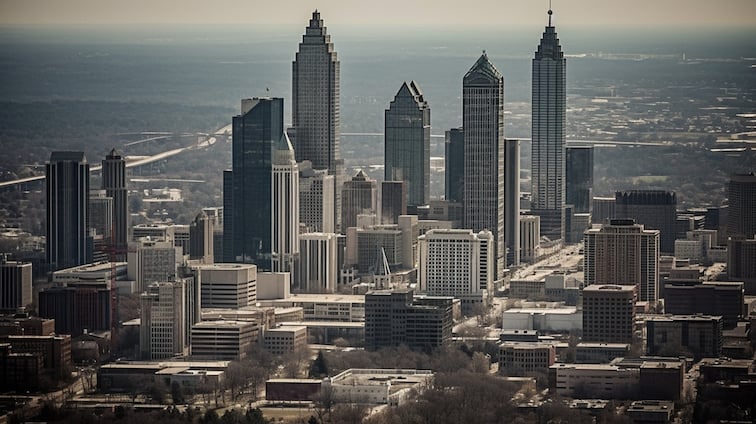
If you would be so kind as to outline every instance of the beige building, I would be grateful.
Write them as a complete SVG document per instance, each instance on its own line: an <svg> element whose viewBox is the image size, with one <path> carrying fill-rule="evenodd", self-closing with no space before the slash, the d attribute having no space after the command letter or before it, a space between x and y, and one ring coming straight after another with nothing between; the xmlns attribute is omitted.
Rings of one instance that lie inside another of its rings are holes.
<svg viewBox="0 0 756 424"><path fill-rule="evenodd" d="M569 364L560 363L552 365L549 369L551 386L559 396L587 398L595 397L607 399L629 399L637 392L640 381L640 370L636 368L621 368L615 365L599 364Z"/></svg>
<svg viewBox="0 0 756 424"><path fill-rule="evenodd" d="M296 351L307 347L307 327L303 326L286 326L284 327L274 328L266 330L263 337L263 347L275 355L282 355Z"/></svg>
<svg viewBox="0 0 756 424"><path fill-rule="evenodd" d="M219 320L199 322L191 327L191 355L193 359L208 360L237 360L244 359L253 343L257 342L260 329L258 321L236 321Z"/></svg>
<svg viewBox="0 0 756 424"><path fill-rule="evenodd" d="M556 360L556 348L553 343L543 342L505 342L499 345L500 358L499 363L499 369L502 374L513 376L522 375L533 372L547 372L550 366L554 364Z"/></svg>

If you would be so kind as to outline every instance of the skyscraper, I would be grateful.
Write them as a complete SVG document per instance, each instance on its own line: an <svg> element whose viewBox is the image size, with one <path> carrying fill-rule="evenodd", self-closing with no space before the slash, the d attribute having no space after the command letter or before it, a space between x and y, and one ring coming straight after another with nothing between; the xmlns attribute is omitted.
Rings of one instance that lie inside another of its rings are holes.
<svg viewBox="0 0 756 424"><path fill-rule="evenodd" d="M571 146L566 149L566 203L574 206L574 213L590 213L592 204L593 168L594 161L593 146Z"/></svg>
<svg viewBox="0 0 756 424"><path fill-rule="evenodd" d="M493 233L495 242L496 280L502 274L504 266L505 250L504 220L505 185L504 164L505 154L504 150L503 95L504 87L503 76L490 61L484 52L463 78L464 174L464 227L477 232L487 229Z"/></svg>
<svg viewBox="0 0 756 424"><path fill-rule="evenodd" d="M298 235L299 231L299 175L298 166L294 158L295 153L285 132L273 149L273 169L272 230L272 248L273 256L272 271L277 272L293 272L299 249Z"/></svg>
<svg viewBox="0 0 756 424"><path fill-rule="evenodd" d="M463 128L453 128L445 132L445 200L452 202L463 202L464 173L464 132Z"/></svg>
<svg viewBox="0 0 756 424"><path fill-rule="evenodd" d="M381 224L394 224L398 223L399 215L407 215L407 184L403 181L383 181L381 184Z"/></svg>
<svg viewBox="0 0 756 424"><path fill-rule="evenodd" d="M336 290L338 279L337 254L337 235L333 233L307 233L300 236L300 261L297 288L303 292L310 293L331 293Z"/></svg>
<svg viewBox="0 0 756 424"><path fill-rule="evenodd" d="M340 63L319 11L315 10L306 29L292 65L292 128L290 134L297 161L310 160L314 169L328 169L330 175L336 175L336 195L334 211L337 215L340 210L340 184L343 172L343 160L340 155Z"/></svg>
<svg viewBox="0 0 756 424"><path fill-rule="evenodd" d="M584 259L585 285L632 285L637 287L638 300L642 301L655 302L659 299L659 272L658 268L659 248L659 230L645 230L643 225L636 224L632 219L614 219L600 229L590 229L585 232L584 243L585 261Z"/></svg>
<svg viewBox="0 0 756 424"><path fill-rule="evenodd" d="M335 189L334 176L327 174L327 170L313 170L311 161L304 161L298 164L299 170L299 220L306 228L306 232L325 232L330 233L335 232L335 220L334 216L335 198Z"/></svg>
<svg viewBox="0 0 756 424"><path fill-rule="evenodd" d="M728 198L729 204L728 208L727 233L730 236L743 236L748 239L756 238L756 173L752 172L748 174L734 174L730 176L730 180L728 184Z"/></svg>
<svg viewBox="0 0 756 424"><path fill-rule="evenodd" d="M189 254L191 260L199 260L203 263L214 263L214 221L210 219L204 211L201 211L195 218L189 226L190 239Z"/></svg>
<svg viewBox="0 0 756 424"><path fill-rule="evenodd" d="M551 21L552 10L548 10L549 22L544 32L532 63L532 198L531 211L541 217L541 234L553 240L564 239L565 168L565 136L564 132L566 103L566 61Z"/></svg>
<svg viewBox="0 0 756 424"><path fill-rule="evenodd" d="M504 217L505 221L504 228L504 242L507 253L506 265L519 265L520 261L520 190L520 141L516 139L506 139L505 144L505 210Z"/></svg>
<svg viewBox="0 0 756 424"><path fill-rule="evenodd" d="M46 190L47 212L46 243L46 259L51 271L67 268L87 263L87 238L89 191L89 166L83 152L60 151L51 153L50 161L46 164Z"/></svg>
<svg viewBox="0 0 756 424"><path fill-rule="evenodd" d="M430 110L419 87L415 81L404 82L389 107L385 112L385 173L384 180L389 181L404 181L407 186L408 197L407 204L411 206L427 205L430 199Z"/></svg>
<svg viewBox="0 0 756 424"><path fill-rule="evenodd" d="M116 249L116 260L125 260L126 255L125 251L128 241L129 216L128 209L128 192L126 182L126 171L125 160L117 152L113 148L102 162L102 183L101 188L106 191L106 196L113 198L112 244Z"/></svg>
<svg viewBox="0 0 756 424"><path fill-rule="evenodd" d="M7 254L0 254L0 313L15 313L19 307L25 307L32 303L32 264L15 261L7 261Z"/></svg>
<svg viewBox="0 0 756 424"><path fill-rule="evenodd" d="M283 126L283 98L254 98L243 100L241 114L233 117L232 170L224 171L224 240L225 262L249 263L256 264L261 271L272 269L271 257L272 253L272 211L273 147L284 137Z"/></svg>

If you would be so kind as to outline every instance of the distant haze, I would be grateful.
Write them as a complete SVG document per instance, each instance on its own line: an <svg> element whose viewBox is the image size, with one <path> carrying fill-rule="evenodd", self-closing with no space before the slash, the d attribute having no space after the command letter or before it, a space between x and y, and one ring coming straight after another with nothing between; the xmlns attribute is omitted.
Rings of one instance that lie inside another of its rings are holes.
<svg viewBox="0 0 756 424"><path fill-rule="evenodd" d="M377 1L355 0L287 1L237 0L140 0L118 1L86 0L0 0L0 25L145 24L161 23L210 25L221 24L238 24L302 26L314 8L320 9L327 25L334 27L378 29L382 27L402 28L409 31L430 27L434 30L449 31L472 27L499 26L542 25L546 20L547 0L475 0L462 2L449 0L385 0ZM641 26L726 26L753 27L756 14L756 0L630 0L623 2L616 0L553 0L554 20L560 25Z"/></svg>

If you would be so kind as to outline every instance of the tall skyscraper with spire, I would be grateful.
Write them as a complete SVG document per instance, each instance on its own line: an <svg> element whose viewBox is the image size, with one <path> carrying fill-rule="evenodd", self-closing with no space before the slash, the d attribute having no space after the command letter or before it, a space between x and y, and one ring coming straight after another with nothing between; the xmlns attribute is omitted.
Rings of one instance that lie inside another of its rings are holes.
<svg viewBox="0 0 756 424"><path fill-rule="evenodd" d="M283 124L283 98L254 98L242 100L241 114L233 117L232 124L232 169L224 171L224 262L231 262L256 264L259 271L268 271L272 269L272 210L273 148L284 137Z"/></svg>
<svg viewBox="0 0 756 424"><path fill-rule="evenodd" d="M340 211L340 197L343 168L343 160L340 155L340 63L319 11L315 10L306 29L292 65L292 127L289 133L298 163L306 159L312 162L313 169L328 169L329 174L336 176L335 211Z"/></svg>
<svg viewBox="0 0 756 424"><path fill-rule="evenodd" d="M389 107L385 112L385 177L385 181L404 181L407 187L408 194L407 205L412 206L427 205L430 199L430 110L419 87L414 80L409 83L404 82Z"/></svg>
<svg viewBox="0 0 756 424"><path fill-rule="evenodd" d="M85 264L88 260L87 238L89 195L89 181L90 171L88 163L83 152L61 151L52 153L49 161L46 165L46 200L47 204L46 243L46 261L52 271Z"/></svg>
<svg viewBox="0 0 756 424"><path fill-rule="evenodd" d="M564 239L565 171L565 133L566 87L566 62L551 19L553 11L549 10L549 22L544 32L532 63L532 199L531 208L533 213L541 217L541 234L553 240Z"/></svg>
<svg viewBox="0 0 756 424"><path fill-rule="evenodd" d="M504 230L505 175L504 171L505 147L504 143L503 100L504 84L502 75L491 62L484 52L463 78L464 174L464 227L477 232L486 229L493 233L495 242L496 278L502 275L505 263Z"/></svg>
<svg viewBox="0 0 756 424"><path fill-rule="evenodd" d="M273 259L272 268L273 272L293 272L299 251L299 170L295 158L295 153L285 132L273 149L273 159L272 220L272 245Z"/></svg>
<svg viewBox="0 0 756 424"><path fill-rule="evenodd" d="M128 241L128 222L129 218L128 209L128 191L126 185L126 167L125 161L119 153L113 148L102 162L102 184L101 188L105 190L107 197L111 197L113 202L113 209L112 240L111 245L115 247L116 251L115 255L117 260L125 260Z"/></svg>

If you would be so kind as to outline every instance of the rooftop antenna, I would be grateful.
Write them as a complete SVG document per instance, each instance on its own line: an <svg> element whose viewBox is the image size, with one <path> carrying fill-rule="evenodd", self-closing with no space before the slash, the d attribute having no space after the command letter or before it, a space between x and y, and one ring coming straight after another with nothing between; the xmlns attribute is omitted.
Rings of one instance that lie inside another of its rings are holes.
<svg viewBox="0 0 756 424"><path fill-rule="evenodd" d="M551 18L553 14L552 7L552 0L549 0L549 9L547 13L548 13L549 17L549 21L548 26L551 27L552 25Z"/></svg>

